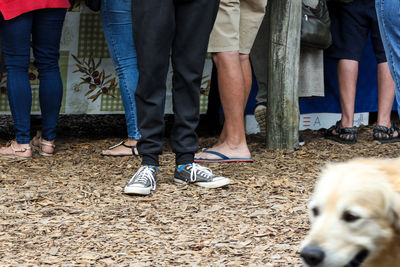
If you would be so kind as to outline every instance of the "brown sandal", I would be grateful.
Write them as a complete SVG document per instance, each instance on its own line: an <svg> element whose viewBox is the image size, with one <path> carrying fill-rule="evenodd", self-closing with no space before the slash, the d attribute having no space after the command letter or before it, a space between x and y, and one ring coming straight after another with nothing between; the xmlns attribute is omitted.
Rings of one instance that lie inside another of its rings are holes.
<svg viewBox="0 0 400 267"><path fill-rule="evenodd" d="M30 147L16 149L15 144L17 144L16 140L11 140L4 146L0 148L0 157L12 159L28 159L32 158L32 153L27 153L31 155L28 156L22 155L21 154L33 149ZM8 153L4 151L8 149L12 150L11 151L11 154L10 152Z"/></svg>
<svg viewBox="0 0 400 267"><path fill-rule="evenodd" d="M31 144L32 148L37 151L38 151L40 155L45 156L53 156L54 154L55 144L51 142L45 140L39 135L37 135L32 139ZM44 152L41 148L45 146L54 148L52 152ZM36 142L34 141L35 137L39 143L40 144L35 144Z"/></svg>

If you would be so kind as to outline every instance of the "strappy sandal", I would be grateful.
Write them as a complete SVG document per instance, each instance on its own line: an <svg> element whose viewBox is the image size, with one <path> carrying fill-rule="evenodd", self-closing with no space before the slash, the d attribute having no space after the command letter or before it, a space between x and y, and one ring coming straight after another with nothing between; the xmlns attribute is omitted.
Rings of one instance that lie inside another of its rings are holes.
<svg viewBox="0 0 400 267"><path fill-rule="evenodd" d="M4 146L0 148L0 157L12 159L28 159L32 158L32 153L27 153L29 154L28 156L24 155L20 155L27 152L28 151L32 150L30 146L29 147L17 149L15 145L16 145L16 141L15 140L11 140ZM11 151L7 153L6 151L7 149L11 150Z"/></svg>
<svg viewBox="0 0 400 267"><path fill-rule="evenodd" d="M138 152L137 151L137 147L136 145L130 146L125 144L125 141L123 141L115 145L110 147L106 150L105 151L109 151L119 146L123 146L127 148L130 148L132 152L132 154L104 154L104 151L100 154L103 156L117 157L134 156L139 156Z"/></svg>
<svg viewBox="0 0 400 267"><path fill-rule="evenodd" d="M325 134L325 138L336 141L337 142L345 144L353 144L357 142L357 129L354 127L347 127L341 128L341 121L337 121L337 123L333 126L326 130Z"/></svg>
<svg viewBox="0 0 400 267"><path fill-rule="evenodd" d="M400 130L399 128L395 126L393 122L391 122L391 128L380 125L376 125L373 130L373 139L378 141L381 143L388 143L399 142L400 140ZM394 136L394 134L397 130L398 136Z"/></svg>
<svg viewBox="0 0 400 267"><path fill-rule="evenodd" d="M42 137L37 135L31 141L31 145L34 150L38 151L40 155L45 156L54 156L55 144L53 143L43 139ZM41 149L46 146L46 147L50 147L52 148L52 152L45 152ZM36 141L33 140L36 138ZM37 143L38 141L38 145Z"/></svg>

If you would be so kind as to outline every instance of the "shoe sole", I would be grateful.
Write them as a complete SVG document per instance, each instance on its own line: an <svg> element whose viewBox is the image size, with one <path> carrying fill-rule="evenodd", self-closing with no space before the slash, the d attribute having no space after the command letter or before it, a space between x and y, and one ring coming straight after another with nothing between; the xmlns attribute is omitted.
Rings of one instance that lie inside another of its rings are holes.
<svg viewBox="0 0 400 267"><path fill-rule="evenodd" d="M140 188L136 187L133 188L129 187L125 187L124 189L124 193L130 195L149 195L151 191L151 188Z"/></svg>
<svg viewBox="0 0 400 267"><path fill-rule="evenodd" d="M100 154L101 156L106 157L129 157L136 156L138 155L128 154L114 155L104 154Z"/></svg>
<svg viewBox="0 0 400 267"><path fill-rule="evenodd" d="M0 158L7 160L27 160L32 159L32 156L26 157L20 156L4 155L0 155Z"/></svg>
<svg viewBox="0 0 400 267"><path fill-rule="evenodd" d="M375 139L375 138L372 140L380 142L380 144L386 144L391 143L400 142L400 138L396 137L397 138L387 139Z"/></svg>
<svg viewBox="0 0 400 267"><path fill-rule="evenodd" d="M254 114L255 116L255 118L259 125L260 130L260 134L262 135L266 135L266 108L261 108L263 109L256 109Z"/></svg>
<svg viewBox="0 0 400 267"><path fill-rule="evenodd" d="M353 144L357 143L357 140L344 140L339 137L333 136L325 136L325 138L339 143L344 144Z"/></svg>
<svg viewBox="0 0 400 267"><path fill-rule="evenodd" d="M196 163L241 163L239 162L246 163L252 163L255 161L252 159L199 159L195 158L194 161Z"/></svg>
<svg viewBox="0 0 400 267"><path fill-rule="evenodd" d="M194 185L206 188L217 188L225 186L229 184L230 184L230 179L226 178L225 178L212 182L195 182L193 183ZM174 182L177 184L182 184L186 183L186 182L176 178L174 178Z"/></svg>

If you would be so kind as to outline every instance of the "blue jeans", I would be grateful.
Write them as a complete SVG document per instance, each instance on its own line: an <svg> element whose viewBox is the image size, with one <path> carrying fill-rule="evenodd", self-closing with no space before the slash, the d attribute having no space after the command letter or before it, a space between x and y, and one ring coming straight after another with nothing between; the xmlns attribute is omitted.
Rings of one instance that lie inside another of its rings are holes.
<svg viewBox="0 0 400 267"><path fill-rule="evenodd" d="M381 35L387 58L389 67L396 86L396 99L398 106L398 112L400 116L400 4L399 0L376 0L376 8Z"/></svg>
<svg viewBox="0 0 400 267"><path fill-rule="evenodd" d="M140 135L137 124L137 118L135 97L135 93L138 81L139 75L136 56L136 51L133 38L132 23L132 0L102 0L101 7L101 17L105 35L109 48L119 79L120 90L125 112L128 135L128 139L135 140L140 140Z"/></svg>
<svg viewBox="0 0 400 267"><path fill-rule="evenodd" d="M27 145L30 141L30 116L32 101L32 94L28 75L28 71L30 63L30 57L31 37L32 35L32 45L36 68L38 68L40 84L39 97L42 116L42 136L45 140L52 141L56 138L56 127L62 100L63 88L58 62L59 58L59 50L62 28L66 12L66 9L42 9L26 13L10 20L4 20L2 16L0 19L0 31L7 73L7 91L10 107L14 122L15 135L18 143Z"/></svg>

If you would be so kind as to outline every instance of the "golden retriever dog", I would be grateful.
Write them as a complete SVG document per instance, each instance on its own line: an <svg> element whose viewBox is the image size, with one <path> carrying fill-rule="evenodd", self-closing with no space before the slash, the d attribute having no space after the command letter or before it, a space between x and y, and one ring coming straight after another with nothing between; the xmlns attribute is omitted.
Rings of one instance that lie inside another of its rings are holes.
<svg viewBox="0 0 400 267"><path fill-rule="evenodd" d="M309 205L311 229L302 246L300 254L305 265L311 267L400 267L400 159L354 159L344 163L328 164L322 172L313 192Z"/></svg>

